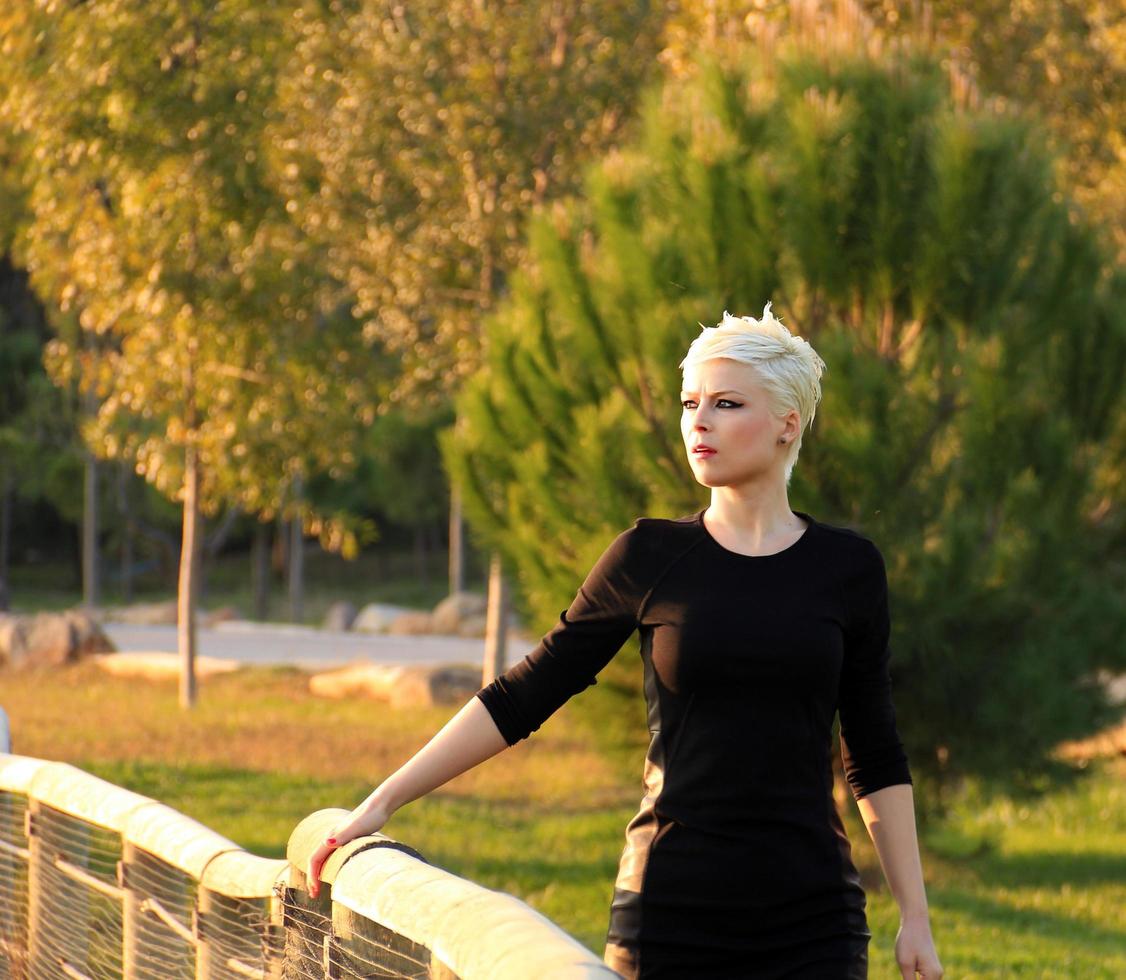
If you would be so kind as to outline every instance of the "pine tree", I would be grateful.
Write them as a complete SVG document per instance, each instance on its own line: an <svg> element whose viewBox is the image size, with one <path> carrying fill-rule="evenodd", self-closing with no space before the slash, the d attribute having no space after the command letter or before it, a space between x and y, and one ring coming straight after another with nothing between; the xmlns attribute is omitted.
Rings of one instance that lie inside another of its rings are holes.
<svg viewBox="0 0 1126 980"><path fill-rule="evenodd" d="M609 540L638 516L676 516L703 507L707 495L692 480L679 432L679 362L693 338L724 311L757 314L768 299L791 331L810 340L828 363L823 401L789 486L793 505L871 536L887 557L892 593L893 684L904 737L921 789L972 774L1027 785L1052 768L1051 747L1115 717L1102 689L1090 681L1096 668L1126 668L1124 584L1093 463L1119 409L1126 350L1126 279L1106 261L1105 239L1072 206L1038 129L994 104L971 106L954 98L942 65L906 46L874 54L789 45L767 53L754 48L729 69L703 60L694 77L647 91L638 139L589 169L581 197L535 215L529 227L529 258L508 299L486 322L486 362L458 403L466 425L443 434L443 449L476 536L505 555L538 628L548 629ZM633 660L608 672L615 681L639 675Z"/></svg>

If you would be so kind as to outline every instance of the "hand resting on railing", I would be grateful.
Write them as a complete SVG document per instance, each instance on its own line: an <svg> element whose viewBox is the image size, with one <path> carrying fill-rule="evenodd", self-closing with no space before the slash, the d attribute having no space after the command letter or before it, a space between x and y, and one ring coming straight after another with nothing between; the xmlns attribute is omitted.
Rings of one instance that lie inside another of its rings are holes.
<svg viewBox="0 0 1126 980"><path fill-rule="evenodd" d="M508 745L483 703L475 695L435 736L406 763L385 780L332 831L310 856L307 869L308 894L315 899L319 894L321 868L334 850L357 837L373 834L381 829L395 811L504 750Z"/></svg>

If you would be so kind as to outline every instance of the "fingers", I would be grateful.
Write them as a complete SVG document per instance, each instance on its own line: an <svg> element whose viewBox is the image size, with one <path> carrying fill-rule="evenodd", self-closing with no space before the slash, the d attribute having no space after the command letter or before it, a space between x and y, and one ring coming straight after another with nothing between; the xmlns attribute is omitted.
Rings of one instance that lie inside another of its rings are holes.
<svg viewBox="0 0 1126 980"><path fill-rule="evenodd" d="M319 896L320 888L320 875L324 864L330 854L341 845L337 835L327 837L323 843L319 845L310 857L307 872L307 887L309 896L314 899Z"/></svg>

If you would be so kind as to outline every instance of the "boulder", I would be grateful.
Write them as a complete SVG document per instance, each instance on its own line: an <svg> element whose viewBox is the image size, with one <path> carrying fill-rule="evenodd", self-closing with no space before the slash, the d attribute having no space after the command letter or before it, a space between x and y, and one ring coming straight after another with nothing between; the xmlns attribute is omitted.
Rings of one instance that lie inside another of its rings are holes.
<svg viewBox="0 0 1126 980"><path fill-rule="evenodd" d="M356 617L351 626L352 631L357 632L386 633L390 624L397 617L410 610L405 607L378 603L372 603L364 606Z"/></svg>
<svg viewBox="0 0 1126 980"><path fill-rule="evenodd" d="M357 608L349 601L337 601L330 606L323 621L322 628L326 630L337 631L346 631L351 629L358 615Z"/></svg>
<svg viewBox="0 0 1126 980"><path fill-rule="evenodd" d="M457 629L457 634L461 636L470 637L485 637L487 630L487 616L484 612L466 617L459 622Z"/></svg>
<svg viewBox="0 0 1126 980"><path fill-rule="evenodd" d="M30 616L0 615L0 666L16 669L61 666L95 653L112 652L115 648L89 613L84 610L73 610L60 613L40 613Z"/></svg>
<svg viewBox="0 0 1126 980"><path fill-rule="evenodd" d="M408 611L400 614L391 621L385 632L394 635L420 635L434 632L431 613L423 611Z"/></svg>
<svg viewBox="0 0 1126 980"><path fill-rule="evenodd" d="M150 680L166 680L179 678L181 671L181 659L179 654L166 652L123 652L95 656L94 661L99 668L116 676L137 677ZM195 669L197 680L239 669L238 661L197 655L195 659Z"/></svg>
<svg viewBox="0 0 1126 980"><path fill-rule="evenodd" d="M481 669L477 666L463 664L398 666L366 663L362 662L311 676L308 689L315 695L335 698L362 696L384 701L396 708L462 704L481 688Z"/></svg>
<svg viewBox="0 0 1126 980"><path fill-rule="evenodd" d="M460 591L451 594L439 602L432 611L433 632L441 634L458 634L461 621L469 617L484 614L487 609L487 597L479 594L465 591Z"/></svg>

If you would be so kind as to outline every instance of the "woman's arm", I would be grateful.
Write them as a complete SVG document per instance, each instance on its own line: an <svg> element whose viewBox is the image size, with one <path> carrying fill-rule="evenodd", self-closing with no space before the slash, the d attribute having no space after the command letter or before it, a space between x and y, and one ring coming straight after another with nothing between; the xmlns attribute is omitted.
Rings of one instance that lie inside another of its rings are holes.
<svg viewBox="0 0 1126 980"><path fill-rule="evenodd" d="M894 784L858 798L857 805L875 847L886 879L900 910L901 924L896 943L896 957L903 977L913 980L917 973L926 980L936 980L944 975L938 959L931 934L928 909L917 837L912 784Z"/></svg>
<svg viewBox="0 0 1126 980"><path fill-rule="evenodd" d="M409 760L369 794L310 856L307 872L309 894L315 898L319 892L321 867L333 850L352 839L377 832L398 808L426 794L509 747L490 714L478 697L474 695L438 733Z"/></svg>

